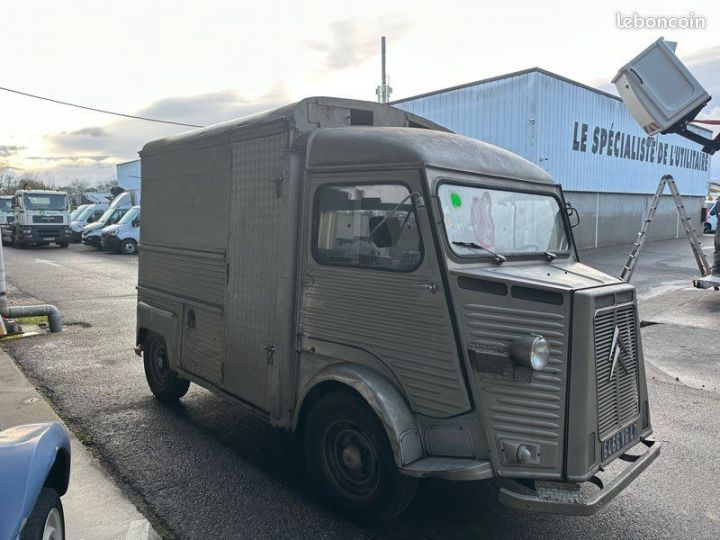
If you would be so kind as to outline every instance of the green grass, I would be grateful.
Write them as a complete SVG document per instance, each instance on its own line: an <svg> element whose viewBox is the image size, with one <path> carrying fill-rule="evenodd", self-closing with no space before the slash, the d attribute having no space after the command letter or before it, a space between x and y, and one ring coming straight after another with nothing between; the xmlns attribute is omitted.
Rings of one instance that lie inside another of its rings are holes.
<svg viewBox="0 0 720 540"><path fill-rule="evenodd" d="M23 317L15 319L16 321L22 325L38 325L41 323L47 323L47 316L34 316L32 317Z"/></svg>

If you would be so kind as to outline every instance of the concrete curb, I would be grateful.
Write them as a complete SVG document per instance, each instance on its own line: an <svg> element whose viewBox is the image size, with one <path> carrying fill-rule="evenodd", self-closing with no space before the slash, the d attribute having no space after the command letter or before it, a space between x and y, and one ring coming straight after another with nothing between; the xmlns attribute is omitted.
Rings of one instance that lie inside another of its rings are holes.
<svg viewBox="0 0 720 540"><path fill-rule="evenodd" d="M69 492L62 498L65 513L67 538L82 540L146 540L160 538L146 519L116 485L102 466L87 450L71 432L72 460ZM7 352L0 351L0 430L19 424L53 421L62 421L43 398L27 380Z"/></svg>

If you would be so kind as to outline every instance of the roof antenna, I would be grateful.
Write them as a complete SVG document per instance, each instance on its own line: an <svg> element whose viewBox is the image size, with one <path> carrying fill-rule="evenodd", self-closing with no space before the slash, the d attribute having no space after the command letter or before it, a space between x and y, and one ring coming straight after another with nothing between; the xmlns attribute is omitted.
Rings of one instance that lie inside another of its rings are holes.
<svg viewBox="0 0 720 540"><path fill-rule="evenodd" d="M388 78L386 72L386 40L385 36L381 36L381 85L376 88L376 93L379 103L385 104L389 102L390 94L392 93L392 89L388 84Z"/></svg>

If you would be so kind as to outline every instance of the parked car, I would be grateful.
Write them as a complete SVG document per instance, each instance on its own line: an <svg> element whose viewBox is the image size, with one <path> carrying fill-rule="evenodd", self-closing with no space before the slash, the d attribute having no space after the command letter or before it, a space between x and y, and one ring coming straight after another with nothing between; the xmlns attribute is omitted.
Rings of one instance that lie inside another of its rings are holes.
<svg viewBox="0 0 720 540"><path fill-rule="evenodd" d="M101 245L103 250L117 251L123 254L133 254L137 253L140 234L140 206L134 206L116 224L106 227L102 230L101 241Z"/></svg>
<svg viewBox="0 0 720 540"><path fill-rule="evenodd" d="M718 219L718 215L712 215L711 212L715 205L716 201L714 200L704 200L703 215L703 233L707 234L712 233L717 231Z"/></svg>
<svg viewBox="0 0 720 540"><path fill-rule="evenodd" d="M0 540L63 540L65 529L63 506L60 498L68 491L71 457L70 440L64 428L57 422L15 426L0 432Z"/></svg>
<svg viewBox="0 0 720 540"><path fill-rule="evenodd" d="M129 209L138 204L140 196L137 190L121 192L111 203L109 207L101 217L95 222L85 226L82 233L82 243L86 245L101 248L101 238L102 230L106 227L117 223Z"/></svg>
<svg viewBox="0 0 720 540"><path fill-rule="evenodd" d="M109 203L99 203L95 204L84 205L87 207L71 222L71 238L73 242L80 242L82 238L82 234L83 230L87 225L98 221L109 207Z"/></svg>

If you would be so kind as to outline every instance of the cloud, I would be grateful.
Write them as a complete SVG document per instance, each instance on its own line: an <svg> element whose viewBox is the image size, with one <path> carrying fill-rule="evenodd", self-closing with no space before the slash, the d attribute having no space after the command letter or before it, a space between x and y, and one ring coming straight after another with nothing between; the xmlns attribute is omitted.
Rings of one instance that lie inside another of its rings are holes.
<svg viewBox="0 0 720 540"><path fill-rule="evenodd" d="M344 19L333 22L329 27L330 35L330 41L304 40L306 47L324 54L323 65L332 70L340 70L358 66L367 60L378 55L380 46L378 36L385 34L399 40L413 25L404 17L395 15L372 19Z"/></svg>
<svg viewBox="0 0 720 540"><path fill-rule="evenodd" d="M46 176L61 184L66 183L80 174L87 174L91 178L107 178L115 175L115 164L138 158L138 152L147 141L188 131L193 128L122 118L103 126L90 126L75 130L46 134L43 139L48 149L47 155L22 156L26 160L45 169L39 176ZM235 90L225 90L190 96L177 96L161 99L134 113L134 115L206 126L274 108L290 101L287 90L282 84L272 88L258 99L244 96Z"/></svg>
<svg viewBox="0 0 720 540"><path fill-rule="evenodd" d="M0 157L8 157L16 154L20 152L26 148L25 146L9 145L0 145Z"/></svg>

